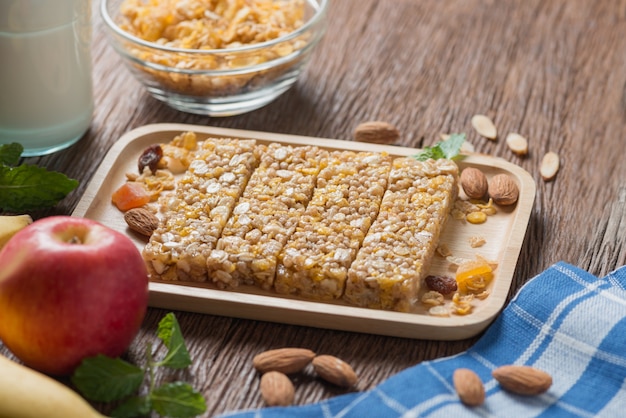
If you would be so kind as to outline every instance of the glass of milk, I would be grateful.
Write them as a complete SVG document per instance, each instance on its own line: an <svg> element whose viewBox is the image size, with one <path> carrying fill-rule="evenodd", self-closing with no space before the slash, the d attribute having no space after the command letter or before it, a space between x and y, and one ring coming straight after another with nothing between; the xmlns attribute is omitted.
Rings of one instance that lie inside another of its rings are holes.
<svg viewBox="0 0 626 418"><path fill-rule="evenodd" d="M24 146L24 156L44 155L66 148L80 139L88 129L92 118L93 104L90 45L91 41L91 0L0 0L0 144L17 142Z"/></svg>

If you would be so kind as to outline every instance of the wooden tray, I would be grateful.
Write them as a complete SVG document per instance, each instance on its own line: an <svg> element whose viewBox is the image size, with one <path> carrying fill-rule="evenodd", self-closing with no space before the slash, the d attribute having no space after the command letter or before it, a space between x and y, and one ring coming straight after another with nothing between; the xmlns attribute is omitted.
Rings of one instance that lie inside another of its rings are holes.
<svg viewBox="0 0 626 418"><path fill-rule="evenodd" d="M467 166L479 167L489 177L505 171L518 182L521 197L513 208L498 207L498 213L479 226L449 218L441 239L456 257L474 258L477 253L491 260L497 260L499 264L487 298L479 302L471 314L463 316L436 317L421 313L399 313L349 306L341 302L315 302L293 297L288 297L250 287L243 287L233 291L218 290L209 284L160 282L150 282L150 306L169 309L350 331L420 339L453 340L468 338L481 332L497 315L505 303L529 219L535 194L535 185L531 176L521 168L498 158L473 154L458 162L461 169ZM111 202L111 195L125 180L125 173L137 171L137 158L147 146L157 143L167 143L180 132L194 131L201 140L207 136L253 138L262 143L277 142L299 145L312 144L331 149L366 150L380 152L385 151L394 156L408 156L417 153L416 149L328 139L180 124L156 124L144 126L126 133L111 147L72 215L97 220L110 227L127 234L142 249L146 242L126 228L123 216ZM437 255L431 267L431 274L451 274L449 262ZM486 237L487 243L479 248L470 248L469 238L476 235Z"/></svg>

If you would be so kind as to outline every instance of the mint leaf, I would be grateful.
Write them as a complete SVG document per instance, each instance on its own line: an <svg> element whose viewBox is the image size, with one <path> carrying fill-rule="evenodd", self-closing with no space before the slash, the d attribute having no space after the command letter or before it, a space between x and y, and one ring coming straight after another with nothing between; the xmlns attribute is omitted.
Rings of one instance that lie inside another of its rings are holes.
<svg viewBox="0 0 626 418"><path fill-rule="evenodd" d="M111 416L115 418L130 418L146 416L149 414L152 408L149 397L144 396L134 396L129 398L119 405L111 412Z"/></svg>
<svg viewBox="0 0 626 418"><path fill-rule="evenodd" d="M10 166L16 166L19 162L20 157L24 149L22 145L18 143L12 143L10 144L6 144L0 145L0 164Z"/></svg>
<svg viewBox="0 0 626 418"><path fill-rule="evenodd" d="M465 134L451 134L450 137L445 140L438 143L439 147L447 159L452 159L458 156L461 148L466 138Z"/></svg>
<svg viewBox="0 0 626 418"><path fill-rule="evenodd" d="M39 209L56 205L64 197L78 186L78 181L69 178L61 173L49 171L44 168L32 165L22 165L15 167L0 165L0 210L16 212Z"/></svg>
<svg viewBox="0 0 626 418"><path fill-rule="evenodd" d="M452 134L446 140L440 141L431 147L426 147L413 157L419 161L425 161L429 159L440 159L444 158L449 159L453 159L459 156L461 147L465 141L465 134Z"/></svg>
<svg viewBox="0 0 626 418"><path fill-rule="evenodd" d="M114 359L103 355L98 355L83 360L72 376L71 381L77 388L82 395L91 400L102 402L109 402L121 399L134 393L139 387L143 381L144 377L144 371L140 368L133 365L119 358Z"/></svg>
<svg viewBox="0 0 626 418"><path fill-rule="evenodd" d="M170 312L163 317L158 326L157 336L162 340L168 349L168 352L165 358L158 363L160 365L178 369L188 367L191 363L191 359L188 350L187 350L179 324L174 314Z"/></svg>
<svg viewBox="0 0 626 418"><path fill-rule="evenodd" d="M183 382L174 382L165 384L155 389L149 396L154 410L162 416L182 418L187 418L194 417L203 413L206 411L206 403L204 397L193 389L191 385Z"/></svg>

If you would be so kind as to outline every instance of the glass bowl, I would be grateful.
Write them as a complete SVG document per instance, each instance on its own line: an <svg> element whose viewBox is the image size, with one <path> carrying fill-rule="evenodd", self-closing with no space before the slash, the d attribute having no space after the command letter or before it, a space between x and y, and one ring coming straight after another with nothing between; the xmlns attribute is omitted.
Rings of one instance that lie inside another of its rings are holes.
<svg viewBox="0 0 626 418"><path fill-rule="evenodd" d="M102 0L100 11L106 26L111 44L120 55L131 72L146 88L152 96L181 111L212 116L231 116L255 110L271 102L291 87L302 72L323 35L326 27L326 12L328 0L303 0L299 27L274 39L256 43L246 43L235 40L223 48L203 49L174 46L165 43L162 38L150 42L130 33L128 20L123 13L121 7L125 0ZM152 25L146 25L144 20L144 25L139 27L148 31L154 27L159 28L159 21ZM141 4L141 0L132 0L136 4ZM214 36L214 31L207 36Z"/></svg>

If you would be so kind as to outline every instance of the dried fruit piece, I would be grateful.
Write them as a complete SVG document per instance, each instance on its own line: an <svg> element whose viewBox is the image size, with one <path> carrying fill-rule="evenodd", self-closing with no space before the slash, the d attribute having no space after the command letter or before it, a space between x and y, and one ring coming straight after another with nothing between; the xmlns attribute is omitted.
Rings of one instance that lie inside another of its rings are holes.
<svg viewBox="0 0 626 418"><path fill-rule="evenodd" d="M497 139L497 130L493 122L487 116L478 114L473 116L471 120L471 124L478 134L486 138L493 140Z"/></svg>
<svg viewBox="0 0 626 418"><path fill-rule="evenodd" d="M503 173L492 177L489 183L489 194L495 203L502 206L511 205L517 202L519 195L519 190L517 185L513 179L508 175Z"/></svg>
<svg viewBox="0 0 626 418"><path fill-rule="evenodd" d="M483 404L485 397L485 391L484 386L479 376L471 370L466 368L459 368L453 374L453 383L456 391L459 397L464 404L470 406L477 406Z"/></svg>
<svg viewBox="0 0 626 418"><path fill-rule="evenodd" d="M493 267L485 260L481 258L474 260L470 260L460 263L456 272L456 281L460 292L464 293L481 291L484 290L493 278Z"/></svg>
<svg viewBox="0 0 626 418"><path fill-rule="evenodd" d="M150 146L143 151L138 160L138 169L140 174L144 172L145 167L149 167L152 173L155 173L158 167L159 162L163 156L163 151L160 145L156 144Z"/></svg>
<svg viewBox="0 0 626 418"><path fill-rule="evenodd" d="M473 167L467 167L461 172L460 179L461 186L468 197L472 199L481 199L487 194L488 188L488 182L486 177L481 170Z"/></svg>
<svg viewBox="0 0 626 418"><path fill-rule="evenodd" d="M269 406L287 406L292 404L295 396L295 392L293 384L289 378L283 373L275 371L266 372L261 378L260 385L261 394L265 402Z"/></svg>
<svg viewBox="0 0 626 418"><path fill-rule="evenodd" d="M523 156L527 155L528 151L528 143L525 137L521 136L520 134L514 133L509 133L506 138L506 142L510 150L519 156Z"/></svg>
<svg viewBox="0 0 626 418"><path fill-rule="evenodd" d="M290 347L265 351L257 355L253 359L253 365L259 372L264 373L270 371L278 371L287 374L299 372L303 369L312 361L315 356L314 352L310 350L301 348L288 348Z"/></svg>
<svg viewBox="0 0 626 418"><path fill-rule="evenodd" d="M131 229L147 237L151 236L154 231L158 226L159 220L152 212L144 208L134 208L127 211L124 215L124 219L129 227Z"/></svg>
<svg viewBox="0 0 626 418"><path fill-rule="evenodd" d="M544 181L549 181L553 179L556 175L560 167L560 162L558 154L553 152L549 152L544 155L541 164L540 169L540 173Z"/></svg>
<svg viewBox="0 0 626 418"><path fill-rule="evenodd" d="M522 395L537 395L546 392L552 384L552 378L549 374L542 370L528 366L505 365L493 370L492 375L500 384L503 388L511 392Z"/></svg>
<svg viewBox="0 0 626 418"><path fill-rule="evenodd" d="M458 287L455 278L446 276L429 275L425 278L425 282L427 286L430 290L438 292L443 295L447 295L452 293L456 291Z"/></svg>
<svg viewBox="0 0 626 418"><path fill-rule="evenodd" d="M354 131L354 137L356 141L363 142L385 144L391 144L398 140L400 135L399 131L392 125L386 122L378 121L370 121L359 124Z"/></svg>
<svg viewBox="0 0 626 418"><path fill-rule="evenodd" d="M314 368L317 374L323 379L338 386L346 388L354 386L357 382L358 379L356 374L350 365L339 358L329 355L321 355L315 357L312 362Z"/></svg>
<svg viewBox="0 0 626 418"><path fill-rule="evenodd" d="M142 184L135 182L126 182L115 191L112 193L112 202L122 211L126 211L130 209L140 207L150 202L151 196Z"/></svg>

